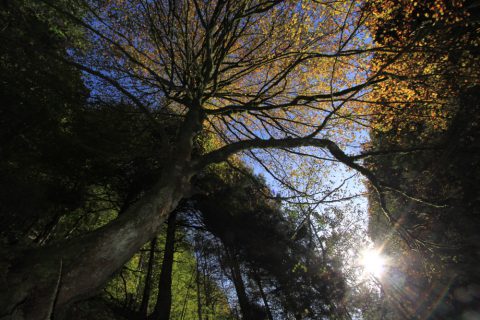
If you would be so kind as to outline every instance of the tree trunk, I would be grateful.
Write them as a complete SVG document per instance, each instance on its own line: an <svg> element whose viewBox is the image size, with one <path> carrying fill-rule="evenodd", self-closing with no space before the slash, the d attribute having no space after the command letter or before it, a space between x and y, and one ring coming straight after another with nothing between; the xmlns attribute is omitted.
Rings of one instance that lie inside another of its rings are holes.
<svg viewBox="0 0 480 320"><path fill-rule="evenodd" d="M235 255L235 254L226 249L230 267L232 278L237 295L242 315L242 319L247 320L257 320L253 318L253 314L248 297L246 291L239 265L238 260Z"/></svg>
<svg viewBox="0 0 480 320"><path fill-rule="evenodd" d="M261 282L261 280L259 276L255 270L254 278L256 283L259 289L260 294L264 304L268 319L271 320L273 320L273 316L270 309L267 298L262 285Z"/></svg>
<svg viewBox="0 0 480 320"><path fill-rule="evenodd" d="M167 231L164 254L158 288L158 292L157 299L153 314L149 318L153 320L168 320L170 316L172 297L171 287L172 283L172 273L174 254L176 224L177 211L174 210L170 215L168 221Z"/></svg>
<svg viewBox="0 0 480 320"><path fill-rule="evenodd" d="M148 241L155 235L161 225L183 197L189 192L190 180L194 174L190 166L193 147L193 138L201 126L201 116L198 109L191 109L186 117L175 146L175 151L167 165L163 168L161 177L152 190L134 204L115 220L101 228L80 237L37 249L25 250L21 255L2 263L3 275L0 280L0 319L39 320L49 319L54 313L56 319L62 318L70 304L88 297L100 289L117 270L123 265Z"/></svg>
<svg viewBox="0 0 480 320"><path fill-rule="evenodd" d="M147 319L148 313L148 306L150 298L151 290L151 281L154 262L155 256L156 243L157 239L155 236L151 241L150 246L148 263L146 276L145 277L145 281L143 293L139 311L141 319Z"/></svg>
<svg viewBox="0 0 480 320"><path fill-rule="evenodd" d="M144 199L135 205L126 213L106 226L82 237L59 244L25 253L23 257L17 261L12 262L7 284L1 286L0 301L1 316L12 316L19 319L46 319L50 316L45 306L55 301L56 311L61 314L68 304L87 296L101 287L112 274L116 271L147 241L154 235L165 218L175 207L182 196L176 184L162 182L163 186L157 186L156 190ZM56 290L56 279L60 279L60 287ZM57 271L62 264L61 272Z"/></svg>
<svg viewBox="0 0 480 320"><path fill-rule="evenodd" d="M197 303L197 309L198 319L201 320L203 319L202 312L202 304L201 297L200 282L201 280L200 275L199 260L199 256L197 256L196 267L196 283Z"/></svg>

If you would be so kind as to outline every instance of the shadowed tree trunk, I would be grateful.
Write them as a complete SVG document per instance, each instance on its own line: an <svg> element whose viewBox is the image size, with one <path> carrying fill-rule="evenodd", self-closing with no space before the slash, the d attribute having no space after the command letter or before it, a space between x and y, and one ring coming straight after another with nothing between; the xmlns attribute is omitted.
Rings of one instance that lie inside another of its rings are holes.
<svg viewBox="0 0 480 320"><path fill-rule="evenodd" d="M153 313L149 318L153 320L168 320L170 316L172 297L171 287L172 283L172 273L174 254L176 223L177 212L175 209L170 215L168 219L167 234L166 238L164 255L162 265L160 277L158 285L158 292L156 304Z"/></svg>
<svg viewBox="0 0 480 320"><path fill-rule="evenodd" d="M266 313L269 320L273 320L273 318L268 302L267 298L262 285L261 282L261 280L256 270L254 274L254 279L259 289L260 294L264 304Z"/></svg>
<svg viewBox="0 0 480 320"><path fill-rule="evenodd" d="M235 288L237 294L238 300L242 315L242 319L247 320L258 320L253 318L253 314L250 302L246 293L245 285L243 281L241 272L238 260L233 252L229 249L225 248L231 272L232 278Z"/></svg>
<svg viewBox="0 0 480 320"><path fill-rule="evenodd" d="M8 278L8 284L2 288L14 288L15 292L2 292L0 296L2 316L12 316L21 319L47 319L50 315L45 306L55 301L56 310L61 313L69 304L87 296L99 289L118 268L122 266L151 236L156 233L165 216L175 208L182 195L174 185L169 184L158 188L151 196L137 204L129 213L122 216L107 226L83 237L57 245L34 251L26 252L22 258L16 261L12 261ZM60 282L60 287L56 289L57 278Z"/></svg>
<svg viewBox="0 0 480 320"><path fill-rule="evenodd" d="M157 238L155 237L151 240L150 244L149 257L147 270L144 287L142 299L140 307L140 315L142 319L147 319L148 313L148 306L150 298L151 290L151 281L155 255L156 244Z"/></svg>
<svg viewBox="0 0 480 320"><path fill-rule="evenodd" d="M197 311L198 319L201 320L203 319L202 312L202 304L201 297L200 282L201 280L200 275L199 260L199 256L197 257L196 266L196 272L195 276L196 282L197 304Z"/></svg>

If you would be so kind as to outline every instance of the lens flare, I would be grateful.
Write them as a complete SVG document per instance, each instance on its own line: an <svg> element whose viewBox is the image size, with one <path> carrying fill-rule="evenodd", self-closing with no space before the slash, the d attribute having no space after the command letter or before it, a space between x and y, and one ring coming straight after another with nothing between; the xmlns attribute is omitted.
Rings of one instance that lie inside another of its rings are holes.
<svg viewBox="0 0 480 320"><path fill-rule="evenodd" d="M361 254L360 263L363 268L365 273L372 275L376 278L380 278L383 274L386 268L387 258L381 254L380 250L370 248L364 250Z"/></svg>

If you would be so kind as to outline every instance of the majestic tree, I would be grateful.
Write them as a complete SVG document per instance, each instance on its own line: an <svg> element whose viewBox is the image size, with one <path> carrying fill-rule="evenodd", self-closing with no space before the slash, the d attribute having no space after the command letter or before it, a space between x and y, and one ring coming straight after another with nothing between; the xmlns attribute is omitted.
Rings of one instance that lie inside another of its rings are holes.
<svg viewBox="0 0 480 320"><path fill-rule="evenodd" d="M156 235L158 229L182 199L191 197L191 181L209 165L227 160L236 153L247 152L269 171L276 157L268 157L272 149L321 161L337 161L364 174L378 187L372 174L358 162L366 155L348 155L342 148L342 144L352 137L344 133L347 128L361 124L362 115L357 114L359 97L369 91L373 85L386 80L382 66L374 73L365 72L364 66L373 51L363 28L366 18L355 1L335 2L222 0L148 1L74 1L83 14L78 14L56 2L45 0L43 5L83 30L87 45L69 48L68 55L62 52L49 52L50 59L76 68L84 73L87 86L92 90L92 99L105 103L128 101L142 114L161 145L158 155L162 162L160 175L149 190L138 192L116 219L93 231L79 237L40 248L28 248L6 262L8 271L2 279L0 298L1 315L18 319L44 319L55 313L59 318L71 303L91 295L142 246ZM195 149L195 141L212 135L214 143L201 152ZM181 124L173 129L158 119L158 115L174 119ZM401 50L384 64L389 64L402 55ZM256 153L254 149L269 149L262 154Z"/></svg>

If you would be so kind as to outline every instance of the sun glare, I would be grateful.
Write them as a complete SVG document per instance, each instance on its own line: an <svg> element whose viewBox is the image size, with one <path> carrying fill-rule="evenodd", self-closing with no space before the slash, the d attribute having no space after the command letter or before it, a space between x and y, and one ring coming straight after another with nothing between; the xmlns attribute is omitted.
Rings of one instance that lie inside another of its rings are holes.
<svg viewBox="0 0 480 320"><path fill-rule="evenodd" d="M386 262L386 257L382 256L380 250L370 248L364 250L361 255L361 258L360 262L363 267L365 273L372 275L377 278L380 278L383 274L385 270Z"/></svg>

